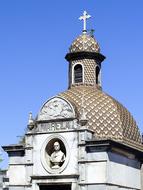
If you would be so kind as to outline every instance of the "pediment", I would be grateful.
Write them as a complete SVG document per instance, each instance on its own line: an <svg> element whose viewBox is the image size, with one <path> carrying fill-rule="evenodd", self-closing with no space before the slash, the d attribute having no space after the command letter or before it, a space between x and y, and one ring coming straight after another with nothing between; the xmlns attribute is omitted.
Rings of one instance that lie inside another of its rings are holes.
<svg viewBox="0 0 143 190"><path fill-rule="evenodd" d="M55 97L51 99L46 102L41 109L38 115L38 119L39 121L48 120L64 119L68 118L67 119L71 118L75 118L75 112L73 107L70 103L70 102L60 97Z"/></svg>

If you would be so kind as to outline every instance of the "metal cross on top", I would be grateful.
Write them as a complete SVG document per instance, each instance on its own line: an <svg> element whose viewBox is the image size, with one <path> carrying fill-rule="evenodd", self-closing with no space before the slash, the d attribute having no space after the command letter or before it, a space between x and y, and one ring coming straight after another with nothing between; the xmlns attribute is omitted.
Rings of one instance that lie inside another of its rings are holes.
<svg viewBox="0 0 143 190"><path fill-rule="evenodd" d="M88 12L84 11L83 14L83 16L81 16L80 15L79 20L83 20L83 31L85 34L87 30L86 29L86 20L90 18L91 16L86 13Z"/></svg>

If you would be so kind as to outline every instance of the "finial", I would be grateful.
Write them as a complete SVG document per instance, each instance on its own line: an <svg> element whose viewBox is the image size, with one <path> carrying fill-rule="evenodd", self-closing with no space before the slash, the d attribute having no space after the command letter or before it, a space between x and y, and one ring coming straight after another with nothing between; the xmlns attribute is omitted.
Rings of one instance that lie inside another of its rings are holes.
<svg viewBox="0 0 143 190"><path fill-rule="evenodd" d="M82 16L79 17L79 20L83 20L83 33L86 33L87 32L86 25L86 20L90 18L91 16L86 13L88 12L84 11Z"/></svg>
<svg viewBox="0 0 143 190"><path fill-rule="evenodd" d="M94 31L96 30L92 29L90 31L90 36L93 37L94 37Z"/></svg>
<svg viewBox="0 0 143 190"><path fill-rule="evenodd" d="M29 117L28 124L29 124L33 123L32 112L29 113Z"/></svg>
<svg viewBox="0 0 143 190"><path fill-rule="evenodd" d="M29 115L28 125L29 129L32 129L34 126L34 121L32 116L32 112L30 112Z"/></svg>
<svg viewBox="0 0 143 190"><path fill-rule="evenodd" d="M86 125L87 121L88 121L86 117L86 113L87 114L85 111L84 106L84 95L85 93L83 88L82 95L82 107L80 119L79 121L81 125L82 126Z"/></svg>
<svg viewBox="0 0 143 190"><path fill-rule="evenodd" d="M81 125L81 126L85 126L87 124L88 120L86 117L86 113L84 109L84 107L81 111L81 116L79 121Z"/></svg>

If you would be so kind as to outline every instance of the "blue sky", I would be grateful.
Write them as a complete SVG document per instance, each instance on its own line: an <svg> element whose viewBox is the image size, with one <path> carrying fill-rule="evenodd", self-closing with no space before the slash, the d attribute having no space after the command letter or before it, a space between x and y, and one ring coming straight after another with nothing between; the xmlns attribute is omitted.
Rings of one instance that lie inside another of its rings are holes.
<svg viewBox="0 0 143 190"><path fill-rule="evenodd" d="M29 111L32 111L35 118L40 108L45 101L58 93L67 89L68 83L68 64L64 58L72 41L82 32L82 22L78 20L85 9L92 17L87 24L88 29L95 28L95 36L101 47L101 53L105 55L106 59L102 65L102 84L103 90L115 98L125 106L133 115L141 131L143 131L143 53L143 0L137 0L74 0L70 1L64 0L59 1L57 0L11 0L1 0L0 3L0 89L0 127L1 131L0 136L0 145L4 145L15 144L24 133L27 125ZM1 167L5 168L7 164L6 154L2 151L2 155L5 160L1 163Z"/></svg>

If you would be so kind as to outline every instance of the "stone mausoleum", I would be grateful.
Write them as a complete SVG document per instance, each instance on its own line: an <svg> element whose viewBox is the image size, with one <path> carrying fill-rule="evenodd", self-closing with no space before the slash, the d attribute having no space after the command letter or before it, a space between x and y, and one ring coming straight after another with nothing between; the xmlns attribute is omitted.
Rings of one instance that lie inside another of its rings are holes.
<svg viewBox="0 0 143 190"><path fill-rule="evenodd" d="M9 190L141 190L141 167L143 159L143 148L141 136L137 125L134 119L128 110L116 100L102 91L101 80L101 67L104 60L105 56L100 53L100 48L94 36L86 30L86 19L91 17L84 10L84 14L79 18L83 21L84 25L82 34L77 37L70 46L69 51L65 57L69 64L69 85L67 90L47 100L41 108L35 120L30 113L29 121L26 133L20 143L15 145L3 146L3 149L8 153L9 159L9 167L7 173L9 180L8 186Z"/></svg>

